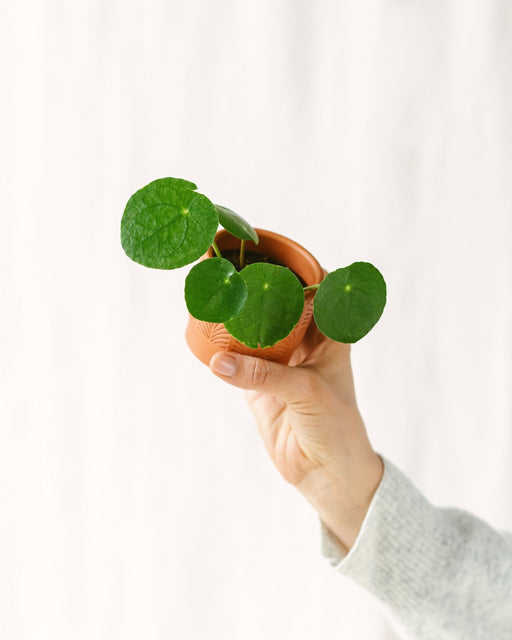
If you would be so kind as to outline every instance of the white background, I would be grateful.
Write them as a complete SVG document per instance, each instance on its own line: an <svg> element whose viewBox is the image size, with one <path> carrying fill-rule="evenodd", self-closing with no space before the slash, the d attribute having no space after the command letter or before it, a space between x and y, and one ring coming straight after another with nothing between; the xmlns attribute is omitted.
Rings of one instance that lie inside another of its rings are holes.
<svg viewBox="0 0 512 640"><path fill-rule="evenodd" d="M377 265L388 282L388 305L376 329L352 350L359 403L375 448L398 465L435 504L464 507L499 528L512 529L512 6L508 0L335 0L100 0L85 2L6 0L0 6L0 183L1 187L0 302L0 638L7 640L215 639L224 640L394 639L376 602L334 571L320 555L318 521L310 506L281 478L267 457L241 392L222 383L191 355L182 338L187 318L182 291L187 268L171 272L146 269L130 261L120 248L119 225L125 202L135 190L157 177L174 176L192 180L214 201L232 207L257 226L284 233L308 247L328 270L366 259Z"/></svg>

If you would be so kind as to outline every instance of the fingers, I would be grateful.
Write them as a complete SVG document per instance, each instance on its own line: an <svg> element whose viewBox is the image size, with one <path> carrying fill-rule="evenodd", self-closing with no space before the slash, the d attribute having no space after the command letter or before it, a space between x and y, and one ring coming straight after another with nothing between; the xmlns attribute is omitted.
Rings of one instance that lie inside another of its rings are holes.
<svg viewBox="0 0 512 640"><path fill-rule="evenodd" d="M328 339L318 330L315 322L312 319L303 339L291 357L289 364L291 366L296 366L304 362L305 359L310 356L313 351L323 342Z"/></svg>
<svg viewBox="0 0 512 640"><path fill-rule="evenodd" d="M210 367L215 374L229 383L246 390L252 390L275 395L287 402L297 401L307 389L310 382L310 373L300 368L279 364L262 358L247 356L230 352L219 352L213 356L210 362Z"/></svg>

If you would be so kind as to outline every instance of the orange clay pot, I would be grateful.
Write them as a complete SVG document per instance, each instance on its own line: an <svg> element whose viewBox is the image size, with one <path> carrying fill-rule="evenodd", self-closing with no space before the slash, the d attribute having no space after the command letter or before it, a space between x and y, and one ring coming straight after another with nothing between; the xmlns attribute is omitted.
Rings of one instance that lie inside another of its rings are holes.
<svg viewBox="0 0 512 640"><path fill-rule="evenodd" d="M260 357L285 364L289 362L292 354L303 339L308 327L312 321L313 309L314 291L306 291L305 296L305 305L298 323L288 336L271 347L261 348L250 348L237 341L225 328L223 324L200 321L189 315L189 320L186 332L186 341L192 352L207 366L215 352L225 350ZM324 276L324 272L315 258L299 244L279 234L256 228L259 238L259 244L255 245L251 240L246 242L246 251L252 251L275 259L286 266L303 280L308 286L320 283ZM215 241L220 250L239 249L241 241L222 229L216 234ZM203 258L209 258L215 256L211 247Z"/></svg>

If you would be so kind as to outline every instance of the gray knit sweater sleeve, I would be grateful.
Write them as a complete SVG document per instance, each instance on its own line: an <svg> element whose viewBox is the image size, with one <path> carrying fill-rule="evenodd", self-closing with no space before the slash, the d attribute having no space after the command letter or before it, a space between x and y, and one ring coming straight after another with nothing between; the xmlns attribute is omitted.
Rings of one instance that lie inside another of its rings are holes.
<svg viewBox="0 0 512 640"><path fill-rule="evenodd" d="M512 534L498 532L473 515L458 509L434 507L392 463L384 458L384 475L375 494L356 542L347 555L327 528L322 522L322 553L338 571L354 580L371 593L382 603L404 638L419 640L512 640Z"/></svg>

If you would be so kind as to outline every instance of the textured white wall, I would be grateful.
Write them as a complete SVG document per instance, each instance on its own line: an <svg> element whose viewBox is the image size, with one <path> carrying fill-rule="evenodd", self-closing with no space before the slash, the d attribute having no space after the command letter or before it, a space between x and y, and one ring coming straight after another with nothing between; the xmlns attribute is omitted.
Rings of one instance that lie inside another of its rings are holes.
<svg viewBox="0 0 512 640"><path fill-rule="evenodd" d="M512 8L507 0L436 1L172 0L102 0L77 2L8 0L0 5L1 102L0 400L0 637L10 640L211 638L220 640L394 638L377 605L363 592L333 572L319 555L319 528L314 512L280 477L267 458L241 392L220 382L188 352L183 339L186 316L182 293L186 270L161 272L142 268L124 257L119 240L120 217L130 193L154 178L170 175L191 179L213 200L233 207L256 225L287 234L307 246L329 270L362 258L374 262L388 279L388 304L380 324L352 350L359 400L374 445L407 473L433 502L467 508L497 527L512 529L512 151Z"/></svg>

